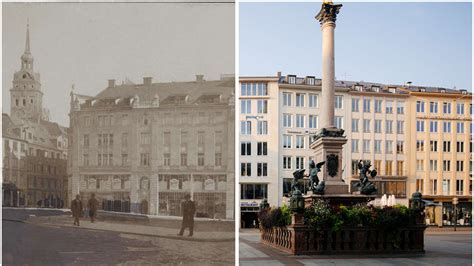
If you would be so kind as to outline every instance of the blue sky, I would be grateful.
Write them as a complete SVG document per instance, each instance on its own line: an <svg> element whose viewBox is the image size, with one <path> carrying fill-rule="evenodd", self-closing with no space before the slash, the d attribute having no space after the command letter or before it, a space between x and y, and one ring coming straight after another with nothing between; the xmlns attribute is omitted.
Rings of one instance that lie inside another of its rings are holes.
<svg viewBox="0 0 474 266"><path fill-rule="evenodd" d="M412 81L414 85L435 86L471 90L472 78L471 3L344 3L338 16L335 37L336 79L401 84L407 81ZM240 40L239 44L240 76L275 75L278 70L288 74L321 76L321 34L319 24L314 18L320 7L321 3L240 3Z"/></svg>

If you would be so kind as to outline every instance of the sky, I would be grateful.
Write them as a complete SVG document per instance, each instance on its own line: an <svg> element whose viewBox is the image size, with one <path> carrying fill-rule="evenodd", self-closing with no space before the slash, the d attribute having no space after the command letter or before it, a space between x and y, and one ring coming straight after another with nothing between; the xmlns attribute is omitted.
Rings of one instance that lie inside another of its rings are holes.
<svg viewBox="0 0 474 266"><path fill-rule="evenodd" d="M212 80L219 79L221 74L235 74L235 35L234 4L230 3L212 4L173 4L141 3L137 4L97 3L3 3L2 18L2 112L10 113L10 91L14 72L19 70L21 65L20 58L24 51L26 34L26 23L29 18L30 30L31 53L34 57L34 70L40 73L43 94L43 107L49 108L51 120L65 126L69 126L68 116L71 87L75 83L75 93L94 96L107 87L107 79L116 79L118 84L127 78L137 84L143 83L143 77L152 76L154 82L185 81L195 80L195 74L203 74L205 79Z"/></svg>
<svg viewBox="0 0 474 266"><path fill-rule="evenodd" d="M337 79L356 81L376 82L402 85L410 80L414 85L453 88L471 90L472 78L472 40L471 3L344 3L336 20L335 39L335 74ZM321 3L240 3L239 32L239 70L241 76L257 76L266 75L274 76L281 70L283 75L290 74L301 76L312 75L321 78L321 37L320 24L314 18L320 9Z"/></svg>

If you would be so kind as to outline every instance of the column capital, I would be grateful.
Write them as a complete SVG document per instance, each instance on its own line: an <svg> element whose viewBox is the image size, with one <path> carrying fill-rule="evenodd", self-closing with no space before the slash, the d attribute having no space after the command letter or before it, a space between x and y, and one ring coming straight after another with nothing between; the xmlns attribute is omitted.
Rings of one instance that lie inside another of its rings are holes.
<svg viewBox="0 0 474 266"><path fill-rule="evenodd" d="M324 2L321 7L321 9L317 15L315 17L320 23L322 27L325 23L329 22L333 24L335 23L337 15L339 11L342 6L342 4L334 4L331 2Z"/></svg>

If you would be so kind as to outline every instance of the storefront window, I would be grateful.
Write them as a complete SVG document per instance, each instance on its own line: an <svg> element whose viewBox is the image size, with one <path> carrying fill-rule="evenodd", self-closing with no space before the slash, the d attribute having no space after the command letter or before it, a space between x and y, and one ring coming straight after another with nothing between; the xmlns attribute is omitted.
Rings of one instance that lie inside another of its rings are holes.
<svg viewBox="0 0 474 266"><path fill-rule="evenodd" d="M472 223L472 208L471 203L467 202L460 202L457 206L457 213L456 213L452 203L448 202L443 202L443 210L442 219L443 225L454 225L455 222L457 222L457 226L470 226Z"/></svg>

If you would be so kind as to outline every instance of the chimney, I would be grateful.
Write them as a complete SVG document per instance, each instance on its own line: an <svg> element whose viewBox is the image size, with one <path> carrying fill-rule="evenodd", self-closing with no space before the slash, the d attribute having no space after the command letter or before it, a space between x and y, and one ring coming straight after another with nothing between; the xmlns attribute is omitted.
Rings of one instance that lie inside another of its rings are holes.
<svg viewBox="0 0 474 266"><path fill-rule="evenodd" d="M108 82L108 87L111 88L115 87L115 79L109 79Z"/></svg>
<svg viewBox="0 0 474 266"><path fill-rule="evenodd" d="M152 83L152 77L144 77L143 80L143 84L147 86L150 86Z"/></svg>
<svg viewBox="0 0 474 266"><path fill-rule="evenodd" d="M196 81L200 82L204 81L204 75L196 75Z"/></svg>
<svg viewBox="0 0 474 266"><path fill-rule="evenodd" d="M277 77L281 77L281 73L283 72L279 71L277 73Z"/></svg>

